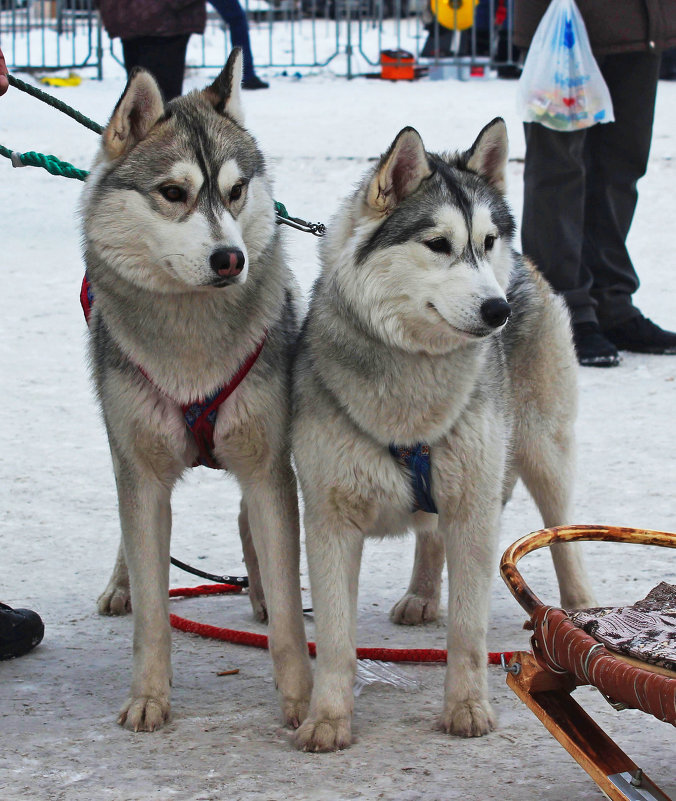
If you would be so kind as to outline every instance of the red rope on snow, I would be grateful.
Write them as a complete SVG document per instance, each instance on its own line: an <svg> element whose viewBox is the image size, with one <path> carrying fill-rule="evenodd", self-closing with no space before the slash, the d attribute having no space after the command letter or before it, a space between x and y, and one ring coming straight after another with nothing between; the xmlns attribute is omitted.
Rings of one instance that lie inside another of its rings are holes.
<svg viewBox="0 0 676 801"><path fill-rule="evenodd" d="M233 594L240 593L244 587L232 584L211 584L207 585L203 585L187 588L173 589L169 590L169 597L192 597L216 594Z"/></svg>
<svg viewBox="0 0 676 801"><path fill-rule="evenodd" d="M213 639L264 649L268 649L268 639L266 635L218 627L193 621L171 614L170 621L172 627L182 631ZM368 659L393 662L413 662L446 663L448 652L444 649L406 649L384 648L356 648L357 659ZM205 595L240 593L242 588L235 585L215 584L187 588L173 589L169 591L170 597L193 597ZM488 664L500 665L502 653L508 663L514 652L488 652ZM316 646L314 642L308 642L308 651L311 656L316 656Z"/></svg>

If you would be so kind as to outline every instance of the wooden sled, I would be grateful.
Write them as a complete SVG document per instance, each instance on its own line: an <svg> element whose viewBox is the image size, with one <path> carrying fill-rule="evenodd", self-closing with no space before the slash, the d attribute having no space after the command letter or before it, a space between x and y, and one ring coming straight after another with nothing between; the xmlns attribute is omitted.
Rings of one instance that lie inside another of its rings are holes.
<svg viewBox="0 0 676 801"><path fill-rule="evenodd" d="M586 771L611 801L671 801L592 719L570 695L577 685L586 684L596 687L615 708L637 708L676 726L676 672L623 657L611 651L574 624L563 610L544 605L526 584L516 567L517 562L527 553L556 543L585 540L622 542L676 548L676 534L627 528L592 526L568 526L537 531L518 540L503 555L500 566L501 574L513 595L530 617L533 629L532 652L516 652L509 662L507 684L538 718L548 730Z"/></svg>

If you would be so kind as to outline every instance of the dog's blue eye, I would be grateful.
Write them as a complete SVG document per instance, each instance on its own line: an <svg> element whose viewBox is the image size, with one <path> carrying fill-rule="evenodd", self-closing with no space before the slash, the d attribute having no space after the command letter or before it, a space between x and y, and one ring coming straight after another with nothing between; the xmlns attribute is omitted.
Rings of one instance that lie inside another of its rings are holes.
<svg viewBox="0 0 676 801"><path fill-rule="evenodd" d="M484 242L484 247L486 252L491 251L495 243L496 239L495 235L486 235Z"/></svg>
<svg viewBox="0 0 676 801"><path fill-rule="evenodd" d="M451 246L447 239L442 237L438 237L431 240L425 241L424 244L431 250L436 253L440 253L450 255L451 251Z"/></svg>
<svg viewBox="0 0 676 801"><path fill-rule="evenodd" d="M181 187L174 185L162 186L159 191L166 200L173 203L178 202L184 202L187 197L186 191Z"/></svg>

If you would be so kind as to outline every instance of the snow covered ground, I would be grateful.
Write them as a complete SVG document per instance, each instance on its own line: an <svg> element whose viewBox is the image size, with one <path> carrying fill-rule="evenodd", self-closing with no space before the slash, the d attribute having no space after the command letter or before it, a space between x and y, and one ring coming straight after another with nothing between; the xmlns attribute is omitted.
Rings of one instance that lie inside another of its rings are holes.
<svg viewBox="0 0 676 801"><path fill-rule="evenodd" d="M0 600L38 610L47 624L44 643L28 657L0 664L0 801L163 800L385 799L391 801L470 799L579 801L602 797L595 786L506 687L501 670L490 668L490 693L500 718L499 729L488 737L466 741L436 733L432 725L442 697L443 667L406 665L396 668L422 685L415 693L373 684L356 699L355 745L347 752L325 755L297 754L280 724L267 652L174 633L173 719L162 732L133 735L113 722L130 679L132 619L98 617L94 603L111 570L118 539L116 501L107 444L90 386L85 359L85 326L77 300L82 272L77 204L82 185L35 169L12 171L5 159L0 164L0 360L4 412L0 417ZM248 125L258 138L276 175L276 196L295 215L324 222L361 173L405 124L417 127L429 149L468 147L483 124L499 114L507 120L511 141L509 198L520 216L523 137L514 109L515 83L505 81L388 83L363 79L349 82L318 70L297 80L270 69L271 90L245 95ZM676 357L625 356L622 366L611 370L580 369L579 464L574 521L676 530ZM631 249L643 284L635 300L657 322L676 328L673 234L676 137L676 83L660 84L653 151L631 236ZM237 527L238 491L232 478L201 468L192 472L175 493L173 555L213 572L242 573ZM444 648L444 622L421 629L402 629L388 622L387 611L407 587L413 541L397 540L366 545L359 605L359 644ZM0 145L50 153L87 168L96 147L96 136L38 101L12 89L0 102ZM601 604L636 601L660 580L676 581L675 554L636 546L596 545L585 548ZM616 713L588 687L577 692L585 706L667 793L676 794L675 730L636 711ZM105 80L59 91L59 97L104 123L124 86L123 70L107 58ZM256 631L245 596L175 601L176 613L218 625ZM490 651L525 647L524 616L496 574L489 639ZM539 515L523 490L518 490L502 518L502 546L540 525ZM315 238L289 230L285 234L292 265L307 292L316 274ZM537 554L524 563L524 574L542 598L557 600L549 556ZM190 71L185 89L204 85L216 73ZM172 587L196 583L172 568ZM226 668L239 668L238 675L218 676Z"/></svg>

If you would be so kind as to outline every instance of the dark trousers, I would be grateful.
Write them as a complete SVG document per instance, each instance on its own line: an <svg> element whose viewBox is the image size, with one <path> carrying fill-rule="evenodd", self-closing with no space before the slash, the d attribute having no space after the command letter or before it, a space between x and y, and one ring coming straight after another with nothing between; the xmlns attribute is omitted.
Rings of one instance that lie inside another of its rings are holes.
<svg viewBox="0 0 676 801"><path fill-rule="evenodd" d="M651 141L660 56L648 53L630 53L599 57L598 62L613 101L615 121L574 132L557 132L536 123L525 123L526 146L522 232L522 251L532 258L556 291L563 296L570 310L573 323L596 321L606 330L641 313L633 306L631 297L640 284L626 246L626 241L637 202L637 182L646 172Z"/></svg>
<svg viewBox="0 0 676 801"><path fill-rule="evenodd" d="M181 35L161 37L145 36L122 40L125 67L128 75L135 66L143 67L154 75L162 92L165 102L181 95L185 67L186 51L190 33Z"/></svg>
<svg viewBox="0 0 676 801"><path fill-rule="evenodd" d="M229 27L231 43L233 47L238 47L242 48L243 64L243 82L254 76L254 66L249 34L248 21L245 12L237 0L209 0L210 4L213 6Z"/></svg>

